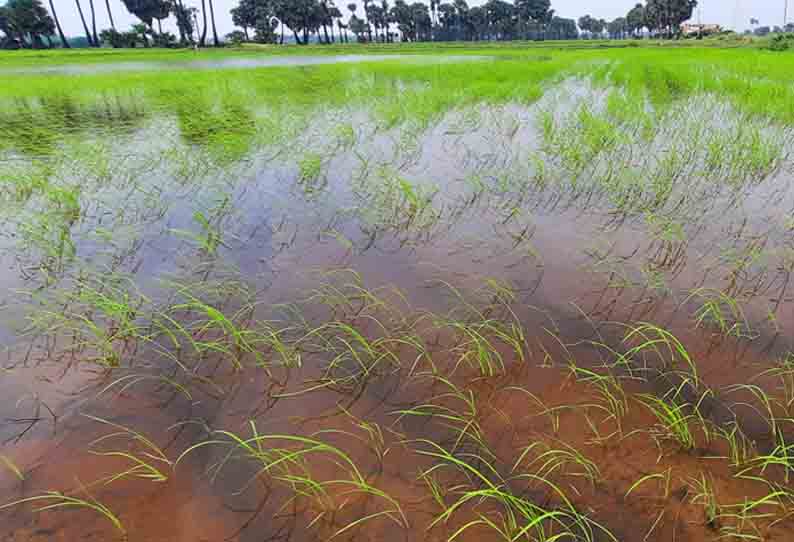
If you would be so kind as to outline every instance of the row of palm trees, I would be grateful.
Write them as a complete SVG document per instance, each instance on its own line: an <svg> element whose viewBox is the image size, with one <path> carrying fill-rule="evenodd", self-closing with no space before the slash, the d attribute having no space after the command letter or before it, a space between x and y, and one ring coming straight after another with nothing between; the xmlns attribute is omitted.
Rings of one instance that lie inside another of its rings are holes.
<svg viewBox="0 0 794 542"><path fill-rule="evenodd" d="M148 28L148 33L155 35L152 25L153 21L157 19L159 34L162 35L161 20L172 14L176 15L178 25L181 36L190 35L198 24L196 8L186 8L181 0L121 0L128 11L140 19ZM81 0L74 0L76 9L82 24L88 44L93 47L101 46L100 36L97 32L96 15L94 0L87 0L88 10L90 17L90 26ZM201 10L203 26L199 41L203 46L206 40L208 25L207 15L209 6L209 17L212 30L213 41L216 46L220 44L216 27L213 0L201 0ZM69 42L64 35L53 0L49 0L50 10L63 48L70 48ZM110 30L112 34L118 35L111 7L110 0L104 0L105 7L110 24ZM143 31L144 43L146 43L146 31Z"/></svg>

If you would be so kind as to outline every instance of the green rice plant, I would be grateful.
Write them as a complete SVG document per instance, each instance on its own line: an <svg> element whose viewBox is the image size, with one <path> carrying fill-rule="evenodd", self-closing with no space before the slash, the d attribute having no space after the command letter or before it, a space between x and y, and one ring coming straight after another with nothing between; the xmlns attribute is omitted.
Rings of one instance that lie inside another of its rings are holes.
<svg viewBox="0 0 794 542"><path fill-rule="evenodd" d="M682 364L686 365L691 383L697 388L699 384L697 366L682 343L670 332L654 324L641 322L633 326L629 326L625 334L622 343L631 347L621 355L615 365L628 368L630 371L632 366L646 371L657 364L660 371L675 369Z"/></svg>
<svg viewBox="0 0 794 542"><path fill-rule="evenodd" d="M264 351L269 348L281 357L282 361L288 364L300 363L300 357L297 352L284 342L282 333L265 324L259 329L250 319L253 306L247 305L227 315L221 310L187 293L187 301L171 306L169 312L174 315L189 315L195 317L188 326L182 326L172 317L168 319L185 335L189 336L191 345L199 354L216 353L228 356L236 370L242 369L244 361L249 357L257 366L267 367Z"/></svg>
<svg viewBox="0 0 794 542"><path fill-rule="evenodd" d="M704 287L693 290L686 299L685 303L697 297L700 306L694 316L697 327L708 325L715 327L721 335L726 337L747 338L752 339L756 337L737 300L731 297L722 291Z"/></svg>
<svg viewBox="0 0 794 542"><path fill-rule="evenodd" d="M515 472L520 466L524 465L522 470L533 472L540 479L549 479L558 471L565 476L584 478L594 486L601 480L601 472L597 465L572 446L560 441L553 446L544 442L538 441L523 448L520 455L512 467L511 472Z"/></svg>
<svg viewBox="0 0 794 542"><path fill-rule="evenodd" d="M175 466L194 451L207 446L225 446L231 450L214 468L216 477L235 455L239 454L257 464L258 469L246 486L247 487L260 476L267 475L294 492L289 502L304 498L309 500L316 508L317 514L311 525L323 519L333 523L342 510L350 504L350 498L356 496L384 503L385 509L362 515L337 528L331 538L336 537L374 519L385 518L401 527L407 527L408 521L398 501L370 483L347 453L318 439L323 436L337 436L350 439L350 434L333 430L321 431L310 437L291 435L273 435L259 434L255 422L249 421L251 436L247 438L222 430L214 431L211 439L192 445L182 453L176 461ZM327 461L343 473L344 477L323 480L314 477L311 458L318 461Z"/></svg>
<svg viewBox="0 0 794 542"><path fill-rule="evenodd" d="M705 518L705 525L717 531L720 527L719 521L722 511L715 494L713 480L705 475L705 473L701 473L700 477L690 479L688 483L692 493L690 498L690 502L695 505L703 506Z"/></svg>
<svg viewBox="0 0 794 542"><path fill-rule="evenodd" d="M398 422L404 417L409 416L424 417L439 421L442 426L452 431L455 439L451 447L453 453L471 443L483 454L488 457L494 457L486 441L486 434L480 422L482 414L478 406L475 394L470 390L461 389L448 379L438 375L426 375L434 382L438 382L449 391L435 395L425 402L408 409L403 409L392 412L398 415Z"/></svg>
<svg viewBox="0 0 794 542"><path fill-rule="evenodd" d="M308 186L315 187L321 175L323 165L322 156L319 154L310 152L304 155L298 163L299 173L298 179L301 184Z"/></svg>
<svg viewBox="0 0 794 542"><path fill-rule="evenodd" d="M327 323L308 333L305 339L319 338L319 344L313 348L331 356L324 369L323 379L332 383L335 388L351 391L360 390L372 377L397 371L400 367L400 358L396 355L393 341L388 335L372 339L365 336L364 331L349 323L336 321ZM370 320L383 329L381 324L371 316Z"/></svg>
<svg viewBox="0 0 794 542"><path fill-rule="evenodd" d="M21 482L24 482L26 478L22 470L8 457L6 455L0 454L0 463L10 472Z"/></svg>
<svg viewBox="0 0 794 542"><path fill-rule="evenodd" d="M778 379L779 384L777 388L782 394L782 400L775 399L774 396L765 398L756 392L756 396L764 402L768 407L777 402L787 414L791 414L794 403L794 353L789 353L777 360L776 366L766 370L751 380L751 382L769 377ZM766 412L770 414L770 418L774 417L770 408L765 408ZM756 391L763 391L759 389Z"/></svg>
<svg viewBox="0 0 794 542"><path fill-rule="evenodd" d="M119 430L96 439L89 445L92 447L122 438L129 443L128 448L135 446L140 447L140 452L128 451L103 451L91 450L92 454L103 457L113 457L127 460L131 465L128 469L110 476L106 478L104 483L109 484L130 477L153 481L162 483L168 481L168 474L162 471L166 467L170 468L174 464L168 458L163 450L152 441L144 435L129 428L94 416L84 415L88 418Z"/></svg>
<svg viewBox="0 0 794 542"><path fill-rule="evenodd" d="M721 512L716 518L714 524L719 527L720 538L742 540L764 540L763 527L757 523L761 521L767 523L777 515L773 510L779 510L783 512L787 510L786 502L790 500L790 494L784 490L774 490L765 496L758 499L745 498L743 502L731 505L724 505L720 507Z"/></svg>
<svg viewBox="0 0 794 542"><path fill-rule="evenodd" d="M769 452L757 455L747 462L742 470L736 473L736 477L746 477L750 474L755 472L759 473L762 477L766 475L767 470L771 470L777 467L783 471L784 477L787 484L794 469L794 443L788 443L782 431L779 430L775 436L775 445Z"/></svg>
<svg viewBox="0 0 794 542"><path fill-rule="evenodd" d="M672 478L672 468L668 468L664 473L654 473L643 476L634 482L629 488L622 498L626 499L635 491L640 487L646 483L655 480L659 480L663 482L662 488L665 490L660 498L667 499L670 493L670 486Z"/></svg>
<svg viewBox="0 0 794 542"><path fill-rule="evenodd" d="M696 449L697 443L692 427L697 424L703 427L708 437L708 431L705 421L700 413L700 407L703 401L711 392L707 390L701 396L696 404L687 403L681 399L681 391L692 383L685 379L678 387L673 389L661 398L651 394L641 394L636 397L640 403L647 407L657 419L658 424L651 433L661 450L661 443L665 441L671 441L678 445L682 451L688 452Z"/></svg>
<svg viewBox="0 0 794 542"><path fill-rule="evenodd" d="M143 327L137 316L151 300L139 293L128 277L110 274L103 277L88 275L78 277L72 289L58 290L53 295L46 292L32 293L32 299L41 305L29 317L29 333L39 333L54 337L59 336L68 337L69 343L58 355L62 358L79 356L80 361L93 363L108 369L119 367L126 356L131 355L143 334Z"/></svg>
<svg viewBox="0 0 794 542"><path fill-rule="evenodd" d="M715 429L717 436L721 436L728 444L729 448L729 458L731 465L735 468L744 468L754 460L757 455L757 451L755 445L741 430L737 423L733 423L726 427L716 427Z"/></svg>
<svg viewBox="0 0 794 542"><path fill-rule="evenodd" d="M126 531L120 519L105 505L96 500L92 497L88 496L84 499L79 497L71 496L55 491L49 491L42 494L17 500L0 506L0 510L6 509L29 503L41 504L41 506L35 509L35 512L40 512L59 509L80 509L89 510L98 513L109 521L122 536L126 539Z"/></svg>
<svg viewBox="0 0 794 542"><path fill-rule="evenodd" d="M628 400L622 385L616 377L610 374L599 374L592 370L580 367L572 363L568 366L570 372L578 381L583 382L594 388L600 399L599 403L584 405L588 407L594 407L607 415L600 422L614 422L616 430L607 436L600 436L597 427L591 424L592 428L601 442L607 440L616 435L620 437L624 437L623 426L623 419L628 411Z"/></svg>
<svg viewBox="0 0 794 542"><path fill-rule="evenodd" d="M197 234L187 230L173 229L172 232L180 236L194 241L199 247L201 251L209 257L214 257L221 246L224 246L222 233L218 227L212 224L211 220L202 211L195 211L193 215L194 222L198 225L201 231Z"/></svg>
<svg viewBox="0 0 794 542"><path fill-rule="evenodd" d="M568 538L590 542L596 540L599 532L612 540L616 540L611 533L586 516L578 512L562 491L552 483L533 474L520 474L509 480L502 478L494 466L475 454L467 454L459 457L432 441L420 440L428 448L416 450L420 454L437 462L419 475L426 479L444 470L463 477L462 483L449 486L449 491L434 491L434 498L442 503L442 511L430 525L430 529L439 524L446 523L459 511L470 511L472 507L494 506L496 510L490 514L477 511L477 518L468 520L446 539L451 542L475 527L489 528L499 540L512 541L523 539L547 542ZM549 490L562 504L559 509L543 508L510 489L512 484L520 481L537 483ZM473 462L480 464L479 468L474 466ZM451 502L446 501L451 495Z"/></svg>

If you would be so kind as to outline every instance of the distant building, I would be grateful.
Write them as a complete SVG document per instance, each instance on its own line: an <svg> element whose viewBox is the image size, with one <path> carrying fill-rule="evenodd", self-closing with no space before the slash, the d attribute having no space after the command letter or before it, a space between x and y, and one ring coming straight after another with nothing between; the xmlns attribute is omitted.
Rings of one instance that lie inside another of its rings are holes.
<svg viewBox="0 0 794 542"><path fill-rule="evenodd" d="M703 35L715 34L723 31L722 27L717 24L707 24L685 23L681 26L681 30L684 35L694 35L698 34Z"/></svg>

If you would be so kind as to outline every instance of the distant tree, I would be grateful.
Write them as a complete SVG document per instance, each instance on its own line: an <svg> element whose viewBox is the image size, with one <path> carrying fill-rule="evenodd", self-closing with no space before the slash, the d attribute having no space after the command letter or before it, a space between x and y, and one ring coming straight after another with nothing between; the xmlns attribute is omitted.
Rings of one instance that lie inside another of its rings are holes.
<svg viewBox="0 0 794 542"><path fill-rule="evenodd" d="M256 27L256 20L257 0L240 0L239 4L230 10L232 16L232 20L235 25L243 29L243 41L249 41L250 39L248 29Z"/></svg>
<svg viewBox="0 0 794 542"><path fill-rule="evenodd" d="M180 38L180 43L193 42L194 22L196 19L197 8L193 7L185 7L183 0L173 0L171 4L171 11L175 17Z"/></svg>
<svg viewBox="0 0 794 542"><path fill-rule="evenodd" d="M323 19L322 8L317 0L283 0L277 3L275 11L277 17L279 21L292 31L297 44L302 45L307 45L310 41L310 34L317 32L321 25Z"/></svg>
<svg viewBox="0 0 794 542"><path fill-rule="evenodd" d="M628 31L632 33L636 37L645 26L646 17L645 12L645 8L642 4L638 3L628 13L626 17Z"/></svg>
<svg viewBox="0 0 794 542"><path fill-rule="evenodd" d="M225 35L225 41L236 45L249 40L248 36L242 31L238 30L233 31Z"/></svg>
<svg viewBox="0 0 794 542"><path fill-rule="evenodd" d="M487 12L483 6L474 6L469 10L467 22L468 24L468 30L471 34L473 40L479 40L488 39L488 29L489 25Z"/></svg>
<svg viewBox="0 0 794 542"><path fill-rule="evenodd" d="M43 38L46 38L48 46L52 46L51 36L55 34L55 22L40 0L9 0L5 6L0 7L0 29L6 36L4 47L27 47L40 48L45 46Z"/></svg>
<svg viewBox="0 0 794 542"><path fill-rule="evenodd" d="M629 33L629 28L628 23L626 18L622 17L615 19L607 24L607 31L611 39L624 39Z"/></svg>
<svg viewBox="0 0 794 542"><path fill-rule="evenodd" d="M515 9L517 20L518 31L522 33L522 37L529 38L529 29L534 27L543 31L547 25L551 22L554 12L551 8L551 0L514 0Z"/></svg>
<svg viewBox="0 0 794 542"><path fill-rule="evenodd" d="M259 43L275 43L278 37L276 32L280 21L276 18L275 6L272 2L266 1L262 1L258 3L255 13L254 40Z"/></svg>
<svg viewBox="0 0 794 542"><path fill-rule="evenodd" d="M150 43L149 36L153 34L151 27L143 23L138 23L131 26L131 31L136 37L136 41L140 40L144 47L148 48Z"/></svg>
<svg viewBox="0 0 794 542"><path fill-rule="evenodd" d="M755 29L753 33L757 36L765 36L771 33L771 30L769 26L760 26L756 28Z"/></svg>
<svg viewBox="0 0 794 542"><path fill-rule="evenodd" d="M590 35L594 32L594 27L596 20L592 16L588 15L584 15L578 19L577 23L579 28L584 32Z"/></svg>
<svg viewBox="0 0 794 542"><path fill-rule="evenodd" d="M133 31L125 32L119 32L114 29L106 29L100 32L100 39L102 43L110 44L114 48L135 48L138 42L139 37L137 33Z"/></svg>
<svg viewBox="0 0 794 542"><path fill-rule="evenodd" d="M152 36L154 33L153 21L157 20L160 31L162 34L161 21L169 16L171 9L171 3L167 0L122 0L128 11L150 28Z"/></svg>
<svg viewBox="0 0 794 542"><path fill-rule="evenodd" d="M369 10L370 12L370 5L372 0L362 0L364 8L364 18L367 28L367 39L370 43L372 40L372 33Z"/></svg>
<svg viewBox="0 0 794 542"><path fill-rule="evenodd" d="M645 11L645 22L649 29L655 30L657 34L669 37L680 34L680 27L683 22L691 18L698 3L697 0L647 0Z"/></svg>
<svg viewBox="0 0 794 542"><path fill-rule="evenodd" d="M483 6L486 13L488 24L488 35L489 39L502 40L507 40L514 39L516 35L516 26L517 20L516 13L516 9L513 4L508 3L503 0L488 0Z"/></svg>
<svg viewBox="0 0 794 542"><path fill-rule="evenodd" d="M579 35L576 22L572 19L561 18L559 17L553 17L549 25L549 32L554 39L569 40L578 39Z"/></svg>

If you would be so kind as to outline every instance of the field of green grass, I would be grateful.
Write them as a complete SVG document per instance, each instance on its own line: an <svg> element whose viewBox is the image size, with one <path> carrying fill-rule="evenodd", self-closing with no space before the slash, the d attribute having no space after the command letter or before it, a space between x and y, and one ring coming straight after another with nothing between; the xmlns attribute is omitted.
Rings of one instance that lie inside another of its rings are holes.
<svg viewBox="0 0 794 542"><path fill-rule="evenodd" d="M0 382L0 540L258 541L275 540L578 542L787 541L794 535L794 292L794 53L709 45L624 42L449 44L172 50L2 52L0 58L0 336L5 347Z"/></svg>

